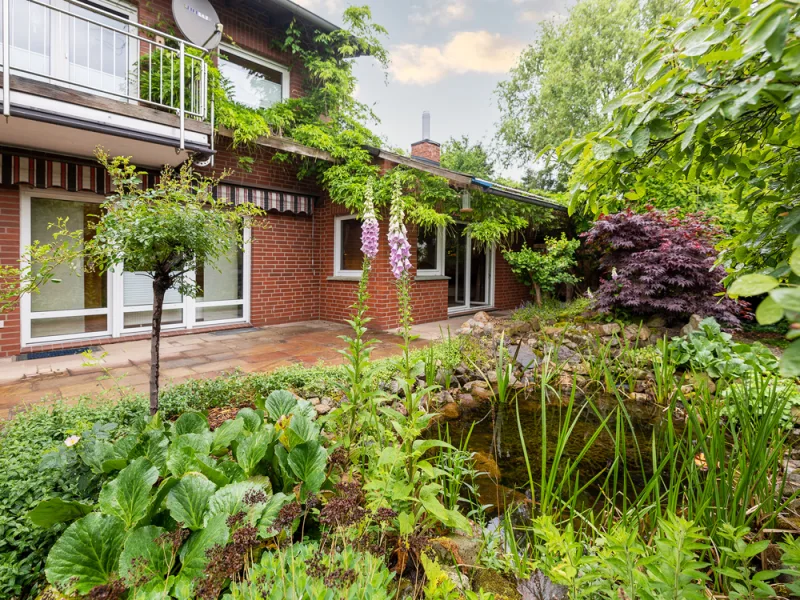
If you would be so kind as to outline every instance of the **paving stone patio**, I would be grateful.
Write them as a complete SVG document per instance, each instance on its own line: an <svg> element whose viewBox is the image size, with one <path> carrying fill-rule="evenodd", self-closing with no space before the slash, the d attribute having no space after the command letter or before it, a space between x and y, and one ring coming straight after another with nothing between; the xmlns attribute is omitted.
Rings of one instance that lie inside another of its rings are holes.
<svg viewBox="0 0 800 600"><path fill-rule="evenodd" d="M163 338L161 350L162 363L161 372L163 386L193 378L210 378L238 369L244 372L266 372L294 364L314 365L321 361L327 364L339 364L344 359L338 351L346 346L338 336L352 333L348 326L321 321L312 321L269 327L201 333ZM104 390L114 391L120 386L140 392L148 390L150 341L142 340L105 345L96 355L107 353L100 365L86 366L84 357L77 355L21 361L0 358L0 418L4 418L32 403L75 398L85 394L95 395ZM372 357L378 359L397 354L400 339L392 333L376 333L377 345ZM423 339L415 343L422 345L438 336L440 328L433 324L423 327Z"/></svg>

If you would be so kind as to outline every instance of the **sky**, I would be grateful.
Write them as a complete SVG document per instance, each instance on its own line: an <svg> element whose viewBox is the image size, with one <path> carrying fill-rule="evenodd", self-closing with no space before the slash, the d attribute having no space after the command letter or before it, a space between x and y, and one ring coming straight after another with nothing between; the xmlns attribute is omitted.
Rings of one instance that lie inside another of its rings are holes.
<svg viewBox="0 0 800 600"><path fill-rule="evenodd" d="M293 0L338 25L342 12L349 4L370 5L375 22L387 28L389 35L384 41L391 54L392 62L387 80L381 68L368 58L358 58L355 70L359 83L356 93L358 99L371 106L382 122L373 129L385 138L387 147L410 150L410 144L422 138L422 111L431 111L431 139L440 142L464 135L492 146L499 114L495 92L498 83L505 79L523 49L535 41L540 21L564 19L572 0ZM524 169L519 165L502 171L505 176L520 177Z"/></svg>

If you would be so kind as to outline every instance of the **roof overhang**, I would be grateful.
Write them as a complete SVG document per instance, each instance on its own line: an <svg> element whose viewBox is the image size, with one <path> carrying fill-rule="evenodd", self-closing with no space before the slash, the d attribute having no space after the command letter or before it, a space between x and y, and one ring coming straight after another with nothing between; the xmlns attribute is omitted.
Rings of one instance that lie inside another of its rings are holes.
<svg viewBox="0 0 800 600"><path fill-rule="evenodd" d="M294 19L313 28L325 33L330 33L341 28L322 17L290 0L256 0L257 3L269 6L269 8L275 10L280 19L287 24Z"/></svg>

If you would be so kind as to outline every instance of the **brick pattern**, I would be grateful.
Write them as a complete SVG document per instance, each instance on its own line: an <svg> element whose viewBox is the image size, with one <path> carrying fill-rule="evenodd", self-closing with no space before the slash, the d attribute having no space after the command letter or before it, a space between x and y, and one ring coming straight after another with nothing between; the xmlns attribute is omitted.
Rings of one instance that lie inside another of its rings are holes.
<svg viewBox="0 0 800 600"><path fill-rule="evenodd" d="M0 188L0 264L14 266L18 265L20 254L20 210L19 193L16 188ZM15 354L19 351L21 330L20 310L17 304L13 310L5 313L0 313L0 321L4 325L0 329L0 357Z"/></svg>
<svg viewBox="0 0 800 600"><path fill-rule="evenodd" d="M514 309L531 300L531 290L517 280L509 265L498 248L495 254L495 298L494 307L500 310L507 310Z"/></svg>
<svg viewBox="0 0 800 600"><path fill-rule="evenodd" d="M411 145L411 156L422 158L432 161L436 163L440 163L440 157L441 149L438 143L427 140L422 140L424 141L417 142Z"/></svg>

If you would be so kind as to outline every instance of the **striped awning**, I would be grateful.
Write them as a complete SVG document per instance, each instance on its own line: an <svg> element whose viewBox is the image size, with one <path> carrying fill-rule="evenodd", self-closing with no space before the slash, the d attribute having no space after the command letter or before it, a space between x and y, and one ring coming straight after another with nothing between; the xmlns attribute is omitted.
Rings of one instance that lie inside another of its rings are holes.
<svg viewBox="0 0 800 600"><path fill-rule="evenodd" d="M111 193L113 188L110 176L103 167L86 165L52 158L38 158L6 153L1 153L0 158L0 185L28 184L40 189L59 188L74 192L86 191L101 194ZM158 183L160 176L156 173L145 173L142 177L142 187L152 187Z"/></svg>
<svg viewBox="0 0 800 600"><path fill-rule="evenodd" d="M40 189L59 188L74 192L86 191L101 194L110 194L113 190L110 174L102 167L77 163L51 158L30 157L13 153L0 153L0 185L28 184ZM238 204L250 202L265 210L309 215L313 214L314 196L225 183L219 183L214 190L214 197ZM142 188L154 187L160 180L159 172L146 172L142 177Z"/></svg>
<svg viewBox="0 0 800 600"><path fill-rule="evenodd" d="M244 186L232 184L220 183L216 188L215 197L237 204L252 203L265 210L273 210L281 212L302 213L309 215L313 214L314 202L314 196Z"/></svg>

